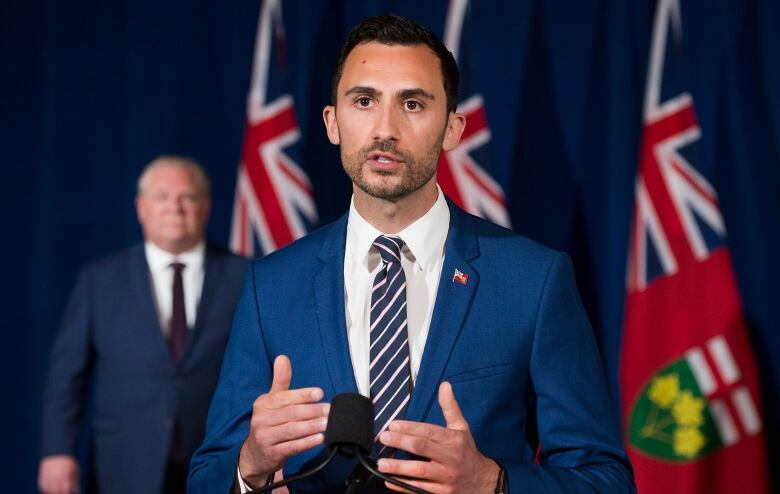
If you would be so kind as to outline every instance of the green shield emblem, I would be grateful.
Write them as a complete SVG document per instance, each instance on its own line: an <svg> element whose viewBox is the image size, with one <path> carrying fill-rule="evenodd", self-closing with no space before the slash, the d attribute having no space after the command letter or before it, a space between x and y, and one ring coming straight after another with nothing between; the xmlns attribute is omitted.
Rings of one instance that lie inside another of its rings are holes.
<svg viewBox="0 0 780 494"><path fill-rule="evenodd" d="M686 358L681 358L659 371L651 377L639 395L632 410L629 427L629 442L640 451L657 459L678 462L687 462L694 461L721 447L722 442L708 406L708 400L702 393Z"/></svg>

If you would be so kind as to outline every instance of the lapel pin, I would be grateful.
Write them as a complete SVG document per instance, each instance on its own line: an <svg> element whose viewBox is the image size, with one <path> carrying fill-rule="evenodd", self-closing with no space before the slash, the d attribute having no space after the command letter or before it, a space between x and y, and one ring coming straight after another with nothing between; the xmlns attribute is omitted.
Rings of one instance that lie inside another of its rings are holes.
<svg viewBox="0 0 780 494"><path fill-rule="evenodd" d="M452 280L453 282L457 282L463 285L467 285L469 275L459 270L460 269L455 269L454 274Z"/></svg>

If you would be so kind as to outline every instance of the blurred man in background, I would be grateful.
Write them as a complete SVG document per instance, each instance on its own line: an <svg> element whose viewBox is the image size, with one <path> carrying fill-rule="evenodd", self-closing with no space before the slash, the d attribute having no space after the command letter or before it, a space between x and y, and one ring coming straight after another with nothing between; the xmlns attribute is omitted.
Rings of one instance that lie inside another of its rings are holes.
<svg viewBox="0 0 780 494"><path fill-rule="evenodd" d="M44 494L79 492L80 475L75 450L90 387L92 382L92 433L94 478L99 492L130 493L185 493L188 462L203 436L207 411L217 379L234 309L242 283L246 260L205 242L205 231L211 204L209 179L199 164L187 157L161 156L147 165L138 180L136 207L145 242L88 265L80 272L52 351L50 368L44 394L42 459L39 466L38 486Z"/></svg>

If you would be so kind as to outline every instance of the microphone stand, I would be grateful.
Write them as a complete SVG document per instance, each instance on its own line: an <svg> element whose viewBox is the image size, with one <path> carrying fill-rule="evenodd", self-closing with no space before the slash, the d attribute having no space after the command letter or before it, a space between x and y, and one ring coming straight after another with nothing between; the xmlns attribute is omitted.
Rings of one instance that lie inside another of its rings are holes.
<svg viewBox="0 0 780 494"><path fill-rule="evenodd" d="M253 490L252 492L266 492L289 484L296 481L312 476L321 470L330 463L330 462L335 456L338 451L338 448L333 448L326 459L320 464L308 471L285 478L282 480Z"/></svg>
<svg viewBox="0 0 780 494"><path fill-rule="evenodd" d="M403 488L417 494L431 494L430 492L413 486L381 472L379 472L372 464L374 459L366 458L360 448L355 448L354 454L362 466L373 475L385 481ZM354 492L351 490L353 485L359 485L360 479L355 479L359 482L352 483L346 493Z"/></svg>
<svg viewBox="0 0 780 494"><path fill-rule="evenodd" d="M416 494L431 494L430 492L413 486L381 472L376 469L373 464L373 459L366 457L360 448L349 448L342 446L332 448L328 456L323 462L312 469L296 475L285 478L283 480L256 489L252 492L266 492L281 487L302 479L312 476L327 466L337 453L341 450L342 454L349 456L355 456L363 467L371 474L383 480L395 485L399 486ZM349 484L345 494L350 494L354 492L358 492L364 479L353 477Z"/></svg>

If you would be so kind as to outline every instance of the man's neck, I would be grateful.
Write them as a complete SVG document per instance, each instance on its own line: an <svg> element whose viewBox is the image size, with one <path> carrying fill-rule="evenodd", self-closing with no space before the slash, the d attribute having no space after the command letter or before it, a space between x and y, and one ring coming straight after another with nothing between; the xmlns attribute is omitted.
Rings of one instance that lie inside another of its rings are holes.
<svg viewBox="0 0 780 494"><path fill-rule="evenodd" d="M426 214L438 199L438 190L434 179L431 182L414 192L396 200L388 200L370 196L353 184L354 204L355 208L362 218L381 232L387 234L394 234L400 232Z"/></svg>
<svg viewBox="0 0 780 494"><path fill-rule="evenodd" d="M152 240L146 240L157 248L169 254L176 256L180 255L193 249L203 242L201 238L200 240L183 242L181 243L159 243Z"/></svg>

